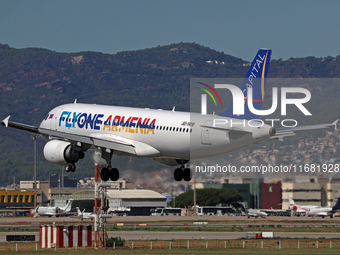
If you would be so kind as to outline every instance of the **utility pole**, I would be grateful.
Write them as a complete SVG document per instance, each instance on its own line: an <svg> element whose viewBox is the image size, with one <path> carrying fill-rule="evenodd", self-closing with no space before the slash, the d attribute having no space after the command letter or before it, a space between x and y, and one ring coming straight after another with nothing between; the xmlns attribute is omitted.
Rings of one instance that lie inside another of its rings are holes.
<svg viewBox="0 0 340 255"><path fill-rule="evenodd" d="M61 166L61 179L62 177L61 182L61 186L63 190L64 187L64 168L65 167Z"/></svg>
<svg viewBox="0 0 340 255"><path fill-rule="evenodd" d="M95 166L95 220L94 224L95 238L95 248L102 247L106 247L106 239L107 231L106 233L107 220L108 218L112 218L112 215L108 214L107 213L107 206L108 208L107 198L106 193L107 195L107 188L112 186L108 183L106 183L99 180L99 171L97 163Z"/></svg>
<svg viewBox="0 0 340 255"><path fill-rule="evenodd" d="M37 166L36 147L36 140L37 136L36 134L32 134L32 137L34 141L34 208L38 207L37 206L37 182L36 178Z"/></svg>
<svg viewBox="0 0 340 255"><path fill-rule="evenodd" d="M194 216L196 216L196 177L195 170L194 171L193 175L194 183L193 181L194 185ZM194 167L196 164L196 159L194 162ZM195 169L195 167L193 168Z"/></svg>

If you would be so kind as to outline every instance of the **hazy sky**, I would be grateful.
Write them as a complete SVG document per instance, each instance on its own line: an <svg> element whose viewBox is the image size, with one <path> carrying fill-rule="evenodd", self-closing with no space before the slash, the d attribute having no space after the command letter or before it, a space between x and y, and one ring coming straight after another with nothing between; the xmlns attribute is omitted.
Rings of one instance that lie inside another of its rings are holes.
<svg viewBox="0 0 340 255"><path fill-rule="evenodd" d="M96 51L107 53L113 53L125 50L136 50L182 42L194 42L231 55L250 61L259 48L273 48L272 59L310 56L323 57L340 55L340 14L340 1L332 0L317 1L309 0L280 1L270 0L211 0L207 1L197 0L97 0L0 0L0 42L16 48L39 47L61 52Z"/></svg>

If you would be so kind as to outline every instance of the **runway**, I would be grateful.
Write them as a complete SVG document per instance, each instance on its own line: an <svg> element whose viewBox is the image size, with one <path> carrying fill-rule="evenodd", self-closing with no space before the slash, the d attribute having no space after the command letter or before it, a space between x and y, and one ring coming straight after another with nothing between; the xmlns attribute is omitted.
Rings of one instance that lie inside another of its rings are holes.
<svg viewBox="0 0 340 255"><path fill-rule="evenodd" d="M116 237L120 236L126 240L195 240L199 239L206 240L231 240L243 238L246 238L246 232L207 232L203 231L187 232L160 232L138 231L119 231L111 232L111 231L107 233L109 237ZM340 238L340 233L331 233L299 232L274 232L274 238L315 238L313 239L322 238Z"/></svg>
<svg viewBox="0 0 340 255"><path fill-rule="evenodd" d="M203 231L187 232L182 231L178 232L151 231L150 231L107 231L108 237L120 237L126 240L192 240L233 240L247 237L246 236L246 232L207 232ZM340 233L304 232L274 232L274 238L307 238L318 239L322 238L331 239L335 239L340 238ZM0 243L6 242L6 235L35 235L35 240L38 241L39 239L39 232L0 232ZM94 239L94 233L93 235L93 241Z"/></svg>
<svg viewBox="0 0 340 255"><path fill-rule="evenodd" d="M327 218L295 217L288 217L272 216L265 218L249 218L242 216L127 216L123 217L115 216L108 220L109 225L117 223L135 224L144 223L148 223L153 224L170 222L180 224L191 222L208 222L214 224L222 223L235 225L236 224L261 224L259 225L268 224L304 224L308 223L313 224L319 223L322 224L326 223L333 224L340 224L340 217L332 218ZM84 220L82 221L76 218L68 217L39 217L35 218L31 217L0 217L0 225L8 224L25 225L31 225L32 223L51 224L54 222L57 224L68 224L91 223L91 220Z"/></svg>

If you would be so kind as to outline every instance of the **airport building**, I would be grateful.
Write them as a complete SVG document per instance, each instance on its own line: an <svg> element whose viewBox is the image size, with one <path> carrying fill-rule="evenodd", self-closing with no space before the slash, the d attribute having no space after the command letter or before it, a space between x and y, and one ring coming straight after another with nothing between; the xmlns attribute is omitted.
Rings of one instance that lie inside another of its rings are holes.
<svg viewBox="0 0 340 255"><path fill-rule="evenodd" d="M248 208L278 210L289 210L289 195L293 198L296 204L301 205L334 206L340 195L340 178L335 178L331 179L327 178L302 178L275 180L232 179L225 178L217 183L197 183L195 188L225 188L238 190L243 197L244 201ZM146 189L133 189L134 184L121 180L116 182L106 182L112 185L107 192L107 197L110 211L127 215L150 215L150 210L157 208L167 207L167 198L158 192ZM91 177L74 187L74 182L68 178L64 179L64 183L69 183L68 187L60 187L60 177L54 178L54 181L37 181L37 206L65 206L68 199L73 199L72 212L76 212L76 207L79 207L87 212L93 212L94 206L94 189ZM5 211L10 211L23 214L28 212L34 208L34 181L20 181L20 189L6 189L0 190L0 209L3 216L8 215Z"/></svg>
<svg viewBox="0 0 340 255"><path fill-rule="evenodd" d="M150 210L161 207L162 208L166 207L167 205L166 197L157 192L151 190L137 189L107 189L107 197L109 206L108 211L118 214L122 214L132 216L150 215ZM88 212L93 212L94 204L94 189L86 190L78 190L72 194L68 195L54 196L50 203L54 206L65 206L67 199L73 199L72 207L71 211L74 212L76 211L76 207L84 208Z"/></svg>
<svg viewBox="0 0 340 255"><path fill-rule="evenodd" d="M243 197L248 208L260 209L289 210L289 196L293 198L296 204L301 205L334 206L340 196L340 178L304 178L286 179L260 180L223 178L219 183L200 183L196 184L196 188L226 188L238 190Z"/></svg>

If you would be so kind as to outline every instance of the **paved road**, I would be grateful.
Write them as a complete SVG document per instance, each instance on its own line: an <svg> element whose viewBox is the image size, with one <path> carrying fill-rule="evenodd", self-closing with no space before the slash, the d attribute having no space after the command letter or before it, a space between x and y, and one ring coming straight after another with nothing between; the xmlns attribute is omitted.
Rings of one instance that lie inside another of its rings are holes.
<svg viewBox="0 0 340 255"><path fill-rule="evenodd" d="M109 237L120 237L126 240L195 240L199 239L206 240L229 240L242 238L247 236L245 232L197 232L161 232L139 231L109 231L108 234ZM301 232L275 232L273 237L280 237L284 238L288 237L293 238L340 238L340 233L329 233ZM38 241L39 239L39 232L0 232L0 242L6 242L6 235L35 235L35 240Z"/></svg>
<svg viewBox="0 0 340 255"><path fill-rule="evenodd" d="M257 223L261 224L265 223L269 223L273 224L273 222L278 224L303 222L318 223L326 222L331 223L336 223L340 224L340 216L332 219L328 218L321 219L323 218L297 217L282 217L274 216L268 217L264 219L260 218L255 219L253 218L248 219L247 217L237 216L170 216L132 216L120 217L116 216L108 220L108 224L113 224L118 222L125 223L140 223L151 222L155 223L160 222L194 222L205 221L213 223L214 222L229 221L236 222L240 221L244 222ZM64 223L76 224L85 222L89 223L92 220L86 220L80 221L79 219L70 217L40 217L36 218L30 217L0 217L0 225L11 223L23 222L27 224L36 223L51 223L55 222L59 224Z"/></svg>

